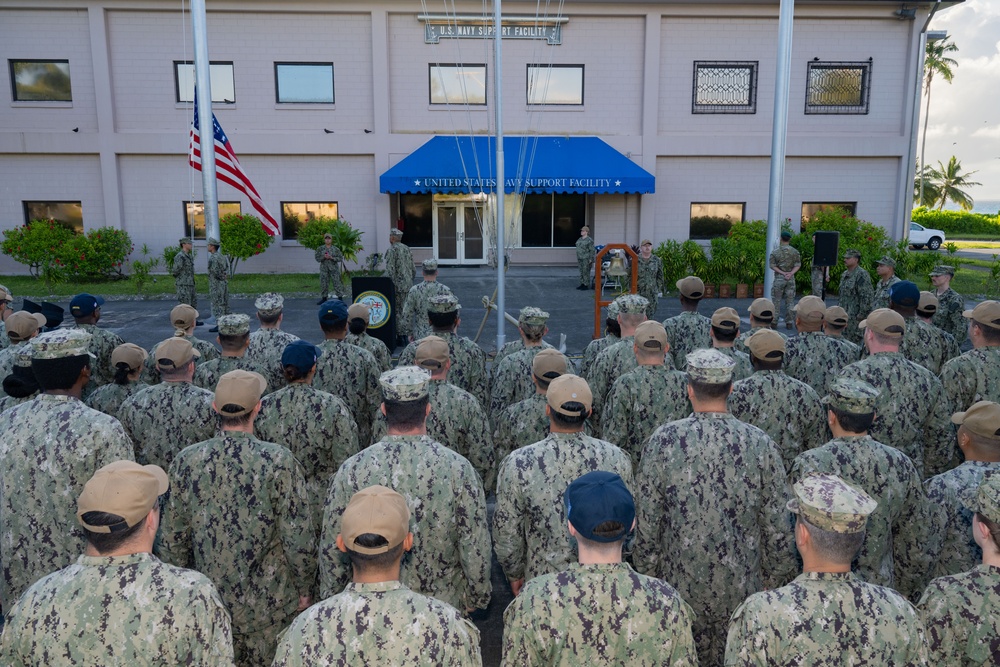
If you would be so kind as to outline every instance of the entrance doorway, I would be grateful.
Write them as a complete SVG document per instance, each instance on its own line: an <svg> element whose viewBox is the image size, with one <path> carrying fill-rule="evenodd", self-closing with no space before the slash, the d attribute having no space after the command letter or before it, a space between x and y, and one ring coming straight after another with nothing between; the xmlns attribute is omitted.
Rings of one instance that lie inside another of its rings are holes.
<svg viewBox="0 0 1000 667"><path fill-rule="evenodd" d="M433 222L434 245L439 263L455 265L484 263L485 254L482 228L484 208L481 203L470 201L442 201L434 203Z"/></svg>

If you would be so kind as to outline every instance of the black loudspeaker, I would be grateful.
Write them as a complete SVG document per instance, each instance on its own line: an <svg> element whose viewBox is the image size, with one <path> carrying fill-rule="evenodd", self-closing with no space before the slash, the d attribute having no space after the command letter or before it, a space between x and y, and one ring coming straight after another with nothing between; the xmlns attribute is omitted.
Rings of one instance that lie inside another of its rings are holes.
<svg viewBox="0 0 1000 667"><path fill-rule="evenodd" d="M396 319L397 315L392 306L395 302L395 287L391 279L387 277L353 277L352 283L353 302L364 302L370 308L370 318L367 333L383 341L391 352L396 346Z"/></svg>
<svg viewBox="0 0 1000 667"><path fill-rule="evenodd" d="M839 232L833 231L819 231L814 233L814 255L812 264L814 267L833 266L838 263Z"/></svg>

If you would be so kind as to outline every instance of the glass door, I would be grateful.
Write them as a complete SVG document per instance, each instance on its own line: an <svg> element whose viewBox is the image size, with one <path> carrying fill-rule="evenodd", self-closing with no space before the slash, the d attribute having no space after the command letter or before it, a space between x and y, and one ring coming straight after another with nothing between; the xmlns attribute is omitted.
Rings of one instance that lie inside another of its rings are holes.
<svg viewBox="0 0 1000 667"><path fill-rule="evenodd" d="M433 226L434 230L434 244L437 258L441 264L483 264L485 255L482 227L483 206L472 202L435 202Z"/></svg>
<svg viewBox="0 0 1000 667"><path fill-rule="evenodd" d="M481 264L484 260L483 218L484 206L476 204L469 203L463 205L464 217L464 228L462 236L462 262L469 264Z"/></svg>
<svg viewBox="0 0 1000 667"><path fill-rule="evenodd" d="M434 244L439 262L446 264L460 264L459 249L459 243L458 216L460 205L451 203L434 205Z"/></svg>

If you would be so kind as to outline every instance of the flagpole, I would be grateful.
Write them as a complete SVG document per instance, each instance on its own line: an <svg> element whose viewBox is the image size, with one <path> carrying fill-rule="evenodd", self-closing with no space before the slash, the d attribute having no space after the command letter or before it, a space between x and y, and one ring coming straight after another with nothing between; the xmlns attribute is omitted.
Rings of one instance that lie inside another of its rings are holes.
<svg viewBox="0 0 1000 667"><path fill-rule="evenodd" d="M206 238L219 238L218 200L211 87L207 35L206 0L191 0L192 29L194 49L195 85L200 135L201 168L203 189L204 216L206 228Z"/></svg>
<svg viewBox="0 0 1000 667"><path fill-rule="evenodd" d="M502 71L502 35L501 0L494 0L495 95L496 153L496 189L497 261L497 327L496 346L498 353L505 343L505 270L506 266L505 239L505 168L504 161L501 93Z"/></svg>

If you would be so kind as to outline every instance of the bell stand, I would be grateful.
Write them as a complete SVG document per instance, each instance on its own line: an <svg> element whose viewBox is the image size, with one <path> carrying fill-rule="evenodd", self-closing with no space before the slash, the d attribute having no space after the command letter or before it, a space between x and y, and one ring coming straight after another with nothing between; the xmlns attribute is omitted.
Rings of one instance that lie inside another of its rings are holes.
<svg viewBox="0 0 1000 667"><path fill-rule="evenodd" d="M603 300L602 259L610 250L624 250L631 259L630 265L631 281L629 293L637 293L638 254L627 244L616 243L605 245L597 254L595 258L595 306L594 332L593 339L600 338L602 324L601 309L610 304L613 300ZM599 287L600 292L596 291Z"/></svg>

